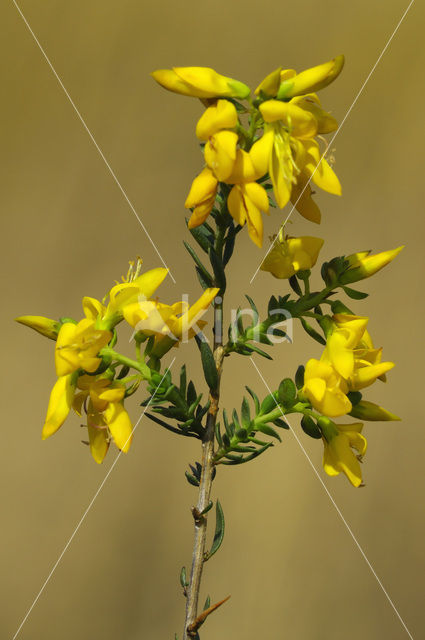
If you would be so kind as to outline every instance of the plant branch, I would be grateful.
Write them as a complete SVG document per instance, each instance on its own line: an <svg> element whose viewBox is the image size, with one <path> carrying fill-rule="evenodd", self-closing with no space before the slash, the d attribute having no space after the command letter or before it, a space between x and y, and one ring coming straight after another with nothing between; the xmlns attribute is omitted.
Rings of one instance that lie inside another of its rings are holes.
<svg viewBox="0 0 425 640"><path fill-rule="evenodd" d="M187 590L186 615L183 636L183 640L187 640L194 636L196 625L199 594L203 568L205 560L205 550L207 527L207 515L203 513L209 504L214 471L214 458L215 426L220 394L219 389L224 352L222 344L222 318L223 314L222 301L220 297L215 304L214 323L214 345L213 352L217 373L218 382L215 389L210 389L210 406L207 417L206 429L202 441L202 466L197 505L192 510L195 526L195 533L192 557L192 565L189 583Z"/></svg>

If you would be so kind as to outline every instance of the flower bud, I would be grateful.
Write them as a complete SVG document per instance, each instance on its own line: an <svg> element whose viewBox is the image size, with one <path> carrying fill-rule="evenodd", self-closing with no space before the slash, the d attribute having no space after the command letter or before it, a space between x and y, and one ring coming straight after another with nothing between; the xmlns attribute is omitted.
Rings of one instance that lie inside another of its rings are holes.
<svg viewBox="0 0 425 640"><path fill-rule="evenodd" d="M18 322L33 329L39 333L52 340L56 340L61 326L61 323L42 316L22 316L15 319Z"/></svg>
<svg viewBox="0 0 425 640"><path fill-rule="evenodd" d="M319 90L325 87L335 80L340 73L344 65L344 56L340 55L330 61L306 70L290 78L286 79L281 83L277 96L278 99L285 99Z"/></svg>
<svg viewBox="0 0 425 640"><path fill-rule="evenodd" d="M393 260L401 251L405 247L403 245L393 250L389 250L376 254L370 256L370 252L361 252L347 256L345 261L348 261L349 265L348 269L340 276L339 280L341 284L350 284L367 278L373 275Z"/></svg>
<svg viewBox="0 0 425 640"><path fill-rule="evenodd" d="M368 401L361 401L355 405L349 415L350 415L361 420L374 421L400 421L399 417L376 404Z"/></svg>
<svg viewBox="0 0 425 640"><path fill-rule="evenodd" d="M250 88L243 83L219 74L213 69L206 67L174 67L173 69L157 70L151 73L152 77L162 86L166 89L182 95L201 98L228 97L243 99L247 98L250 93Z"/></svg>

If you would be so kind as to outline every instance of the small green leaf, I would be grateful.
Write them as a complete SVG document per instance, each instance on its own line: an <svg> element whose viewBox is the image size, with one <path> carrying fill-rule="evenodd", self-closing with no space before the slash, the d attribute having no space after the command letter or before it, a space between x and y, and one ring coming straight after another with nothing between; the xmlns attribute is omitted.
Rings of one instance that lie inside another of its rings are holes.
<svg viewBox="0 0 425 640"><path fill-rule="evenodd" d="M192 475L189 472L185 471L185 474L186 478L190 484L196 487L199 487L199 481Z"/></svg>
<svg viewBox="0 0 425 640"><path fill-rule="evenodd" d="M291 276L289 279L289 283L294 292L298 294L296 295L302 296L302 291L296 276Z"/></svg>
<svg viewBox="0 0 425 640"><path fill-rule="evenodd" d="M264 415L271 412L272 410L276 408L277 404L276 398L275 398L274 394L270 394L265 397L260 406L260 411L258 415Z"/></svg>
<svg viewBox="0 0 425 640"><path fill-rule="evenodd" d="M355 406L362 400L362 393L361 393L358 391L352 391L348 393L347 396L354 407Z"/></svg>
<svg viewBox="0 0 425 640"><path fill-rule="evenodd" d="M223 541L225 528L225 522L224 515L219 499L216 502L216 524L214 537L211 549L207 554L206 559L208 559L217 552L221 545Z"/></svg>
<svg viewBox="0 0 425 640"><path fill-rule="evenodd" d="M260 423L259 426L256 426L256 429L261 432L265 434L275 438L280 441L281 441L281 439L278 433L269 425L264 423Z"/></svg>
<svg viewBox="0 0 425 640"><path fill-rule="evenodd" d="M247 386L246 385L246 389L252 398L254 402L255 409L255 413L257 414L260 408L260 404L258 396L256 395L254 391Z"/></svg>
<svg viewBox="0 0 425 640"><path fill-rule="evenodd" d="M286 407L291 407L295 403L297 395L296 387L293 381L289 378L285 378L285 379L281 381L278 391L278 400Z"/></svg>
<svg viewBox="0 0 425 640"><path fill-rule="evenodd" d="M203 250L208 254L210 247L214 241L214 237L206 228L203 223L199 226L188 230L196 241Z"/></svg>
<svg viewBox="0 0 425 640"><path fill-rule="evenodd" d="M249 349L251 352L255 352L267 359L272 360L273 358L267 353L255 345L251 344L247 345L245 345L245 348Z"/></svg>
<svg viewBox="0 0 425 640"><path fill-rule="evenodd" d="M117 379L121 379L125 377L126 377L129 372L130 368L127 366L123 366L120 371L120 372L117 377Z"/></svg>
<svg viewBox="0 0 425 640"><path fill-rule="evenodd" d="M215 279L215 283L220 289L220 296L224 293L226 289L226 278L223 263L222 261L213 248L214 247L210 247L209 254L210 261L214 272Z"/></svg>
<svg viewBox="0 0 425 640"><path fill-rule="evenodd" d="M254 302L251 297L246 294L245 296L247 299L254 313L254 320L255 324L257 324L259 315L258 310Z"/></svg>
<svg viewBox="0 0 425 640"><path fill-rule="evenodd" d="M203 609L204 611L206 610L210 607L211 603L210 597L208 594L207 597L205 601Z"/></svg>
<svg viewBox="0 0 425 640"><path fill-rule="evenodd" d="M244 396L242 403L241 410L241 417L242 423L245 429L248 429L251 423L251 419L250 410L248 402Z"/></svg>
<svg viewBox="0 0 425 640"><path fill-rule="evenodd" d="M229 438L232 438L234 431L233 425L229 422L227 414L226 409L223 409L223 420L226 432Z"/></svg>
<svg viewBox="0 0 425 640"><path fill-rule="evenodd" d="M215 434L219 447L222 447L223 445L223 440L220 429L220 426L218 422L216 422L215 427Z"/></svg>
<svg viewBox="0 0 425 640"><path fill-rule="evenodd" d="M198 268L201 272L205 279L208 280L212 281L212 277L198 256L193 248L185 241L183 241L183 243L185 247L191 256Z"/></svg>
<svg viewBox="0 0 425 640"><path fill-rule="evenodd" d="M196 390L194 385L192 381L190 381L187 388L187 403L190 405L196 400L197 396Z"/></svg>
<svg viewBox="0 0 425 640"><path fill-rule="evenodd" d="M179 387L180 391L180 393L184 398L186 395L187 376L186 371L186 365L181 366L180 375L180 383Z"/></svg>
<svg viewBox="0 0 425 640"><path fill-rule="evenodd" d="M319 343L323 345L326 345L326 341L303 317L300 317L300 321L304 330L305 330L307 334Z"/></svg>
<svg viewBox="0 0 425 640"><path fill-rule="evenodd" d="M298 390L304 386L304 381L305 367L302 365L300 365L297 370L295 376L295 383Z"/></svg>
<svg viewBox="0 0 425 640"><path fill-rule="evenodd" d="M187 582L186 568L187 567L183 566L180 573L180 583L183 588L187 587L189 584L188 580Z"/></svg>
<svg viewBox="0 0 425 640"><path fill-rule="evenodd" d="M331 309L333 314L344 313L351 315L353 315L353 312L345 305L340 301L338 300L334 300L331 305Z"/></svg>
<svg viewBox="0 0 425 640"><path fill-rule="evenodd" d="M206 341L201 339L198 335L195 335L195 339L198 347L200 351L203 370L205 379L208 385L211 390L215 390L218 385L218 376L215 362L213 354L209 345Z"/></svg>
<svg viewBox="0 0 425 640"><path fill-rule="evenodd" d="M304 432L311 437L315 439L320 439L322 435L320 430L313 419L310 416L306 415L301 419L301 426Z"/></svg>
<svg viewBox="0 0 425 640"><path fill-rule="evenodd" d="M212 500L210 500L207 506L201 511L199 515L201 516L204 515L210 511L214 504Z"/></svg>
<svg viewBox="0 0 425 640"><path fill-rule="evenodd" d="M235 434L240 441L246 442L248 439L248 432L246 429L242 428L237 430L236 430Z"/></svg>
<svg viewBox="0 0 425 640"><path fill-rule="evenodd" d="M351 298L356 300L360 300L366 298L369 294L355 290L349 287L345 286L342 287L347 296Z"/></svg>
<svg viewBox="0 0 425 640"><path fill-rule="evenodd" d="M278 418L273 421L273 424L275 424L275 425L285 429L289 430L289 426L287 422L284 420L280 418Z"/></svg>
<svg viewBox="0 0 425 640"><path fill-rule="evenodd" d="M197 266L196 268L196 272L198 277L199 283L200 281L201 286L204 290L213 286L213 281L212 277L210 277L206 278L205 276Z"/></svg>

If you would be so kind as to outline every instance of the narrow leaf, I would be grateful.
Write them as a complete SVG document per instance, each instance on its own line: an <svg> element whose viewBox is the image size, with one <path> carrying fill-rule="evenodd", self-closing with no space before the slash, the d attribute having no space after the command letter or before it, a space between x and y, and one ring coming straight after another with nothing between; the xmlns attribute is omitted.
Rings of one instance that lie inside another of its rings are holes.
<svg viewBox="0 0 425 640"><path fill-rule="evenodd" d="M191 256L197 266L207 280L212 280L212 277L198 256L193 248L185 241L183 241L183 243L185 247Z"/></svg>
<svg viewBox="0 0 425 640"><path fill-rule="evenodd" d="M303 328L310 337L311 337L318 342L323 345L326 345L326 341L303 317L299 317Z"/></svg>
<svg viewBox="0 0 425 640"><path fill-rule="evenodd" d="M207 559L208 559L217 552L223 542L225 529L225 522L224 515L219 499L216 502L216 524L214 537L211 549L210 550L207 555Z"/></svg>
<svg viewBox="0 0 425 640"><path fill-rule="evenodd" d="M220 292L221 296L225 291L226 289L226 278L223 263L221 259L212 247L210 247L209 256L212 268L214 272L215 280L216 285L220 288Z"/></svg>
<svg viewBox="0 0 425 640"><path fill-rule="evenodd" d="M248 402L244 396L242 403L241 410L241 417L242 423L246 430L247 429L248 429L251 423L251 419L250 410Z"/></svg>
<svg viewBox="0 0 425 640"><path fill-rule="evenodd" d="M296 277L297 276L291 276L289 279L289 283L291 287L297 295L302 296L302 291L300 287L299 283Z"/></svg>
<svg viewBox="0 0 425 640"><path fill-rule="evenodd" d="M259 410L260 406L259 398L258 397L253 390L246 386L245 388L252 398L254 402L255 409L255 413L257 414Z"/></svg>
<svg viewBox="0 0 425 640"><path fill-rule="evenodd" d="M213 354L209 345L206 341L202 340L198 335L195 335L195 339L198 347L200 351L203 370L205 379L208 385L211 390L216 390L218 383L218 376L215 362Z"/></svg>
<svg viewBox="0 0 425 640"><path fill-rule="evenodd" d="M347 296L351 298L356 300L360 300L366 298L369 294L355 290L349 287L345 286L342 287Z"/></svg>
<svg viewBox="0 0 425 640"><path fill-rule="evenodd" d="M260 425L255 427L257 430L265 434L275 438L281 442L281 439L279 435L270 425L262 423L260 423Z"/></svg>

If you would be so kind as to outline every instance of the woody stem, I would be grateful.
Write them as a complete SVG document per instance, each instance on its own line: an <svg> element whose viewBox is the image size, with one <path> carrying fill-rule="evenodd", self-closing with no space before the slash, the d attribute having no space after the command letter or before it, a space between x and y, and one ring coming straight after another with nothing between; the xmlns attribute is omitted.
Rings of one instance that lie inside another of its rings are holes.
<svg viewBox="0 0 425 640"><path fill-rule="evenodd" d="M207 527L207 515L203 513L209 503L214 471L214 460L215 426L219 403L219 388L224 352L222 344L222 322L223 314L222 299L217 297L215 305L214 330L214 344L213 353L218 375L218 380L216 388L209 391L210 406L207 418L206 429L202 441L202 466L197 505L192 510L195 526L191 573L186 593L187 597L185 622L183 636L183 640L187 640L198 637L196 632L191 632L190 627L197 618L198 603L203 567L205 560L205 551Z"/></svg>

